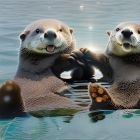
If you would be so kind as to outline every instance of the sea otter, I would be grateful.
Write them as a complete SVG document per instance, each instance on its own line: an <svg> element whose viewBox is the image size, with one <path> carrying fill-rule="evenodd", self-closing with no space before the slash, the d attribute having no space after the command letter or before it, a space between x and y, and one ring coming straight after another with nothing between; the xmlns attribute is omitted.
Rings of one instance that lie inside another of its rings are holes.
<svg viewBox="0 0 140 140"><path fill-rule="evenodd" d="M34 22L27 26L23 32L19 36L21 41L19 53L19 62L18 66L17 71L12 82L10 86L14 89L19 85L20 87L15 96L14 90L6 91L9 83L8 81L2 86L3 92L8 92L8 97L11 99L6 102L0 106L0 115L8 114L6 108L8 108L14 112L22 112L23 110L27 112L41 110L54 110L57 108L81 109L73 100L63 95L71 88L67 86L65 82L58 78L62 72L73 70L71 75L73 79L82 79L87 73L85 67L84 62L81 57L80 60L75 59L75 54L79 53L79 57L83 55L80 51L76 51L75 44L75 40L73 36L73 30L63 23L59 21L51 19L43 19ZM15 102L17 104L13 107L11 107L12 101L14 105L15 100L19 100L21 102ZM91 77L94 73L93 68L90 72ZM7 94L6 94L2 96L3 100ZM0 98L2 94L0 89ZM5 113L2 112L4 109ZM7 103L10 102L10 104Z"/></svg>
<svg viewBox="0 0 140 140"><path fill-rule="evenodd" d="M77 53L77 51L75 45L75 40L73 36L73 29L68 27L68 26L61 22L56 20L50 19L43 19L34 22L27 26L24 31L20 34L21 43L19 55L19 62L18 69L16 73L15 77L25 78L29 79L36 78L36 81L40 81L42 78L50 76L48 75L50 74L45 74L48 70L48 68L51 68L52 73L59 77L60 77L61 72L73 70L71 74L72 78L78 80L78 79L82 79L87 72L85 72L84 64L74 59L74 54L70 55L73 51L73 53ZM93 75L94 74L94 70L92 68L92 70L89 77ZM79 56L83 54L79 51L78 50Z"/></svg>
<svg viewBox="0 0 140 140"><path fill-rule="evenodd" d="M80 49L83 54L84 54L85 58L89 60L87 63L91 64L97 68L102 72L103 76L102 80L109 82L114 84L110 87L111 88L106 89L96 83L89 83L88 87L89 95L92 101L91 105L90 106L90 110L103 109L114 109L135 108L140 108L140 25L136 23L132 22L124 22L116 26L113 32L107 31L107 34L110 36L109 39L105 53L100 54L96 54L92 52L86 48L82 48Z"/></svg>

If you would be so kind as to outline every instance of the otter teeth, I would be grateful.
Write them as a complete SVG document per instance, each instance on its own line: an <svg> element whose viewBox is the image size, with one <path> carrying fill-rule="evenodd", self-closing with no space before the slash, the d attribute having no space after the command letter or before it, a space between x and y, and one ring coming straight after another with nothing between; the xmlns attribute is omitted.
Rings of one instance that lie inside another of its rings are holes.
<svg viewBox="0 0 140 140"><path fill-rule="evenodd" d="M48 45L46 48L47 51L49 52L53 52L55 48L55 46L53 45Z"/></svg>

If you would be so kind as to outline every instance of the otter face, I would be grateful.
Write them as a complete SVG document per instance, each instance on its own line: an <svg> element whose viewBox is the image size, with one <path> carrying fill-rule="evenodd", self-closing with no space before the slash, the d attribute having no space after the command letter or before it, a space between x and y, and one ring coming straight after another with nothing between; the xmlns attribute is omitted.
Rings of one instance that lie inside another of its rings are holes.
<svg viewBox="0 0 140 140"><path fill-rule="evenodd" d="M74 38L72 34L73 33L73 29L69 28L68 26L63 23L56 20L50 19L43 19L34 22L27 26L23 32L23 33L20 34L21 44L21 49L22 49L26 48L27 50L32 51L38 53L48 54L61 53L68 51L70 52L71 51L75 49L75 42Z"/></svg>
<svg viewBox="0 0 140 140"><path fill-rule="evenodd" d="M111 54L113 54L117 56L124 56L129 54L140 53L140 25L136 23L132 22L124 22L120 24L114 29L115 30L111 33L110 31L107 31L107 34L110 36L108 44L106 51L106 53Z"/></svg>

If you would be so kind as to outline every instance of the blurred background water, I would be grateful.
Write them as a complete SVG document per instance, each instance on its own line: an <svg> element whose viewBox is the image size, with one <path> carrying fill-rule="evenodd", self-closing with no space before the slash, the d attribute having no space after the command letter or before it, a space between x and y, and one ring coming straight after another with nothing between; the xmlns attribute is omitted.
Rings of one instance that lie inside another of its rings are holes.
<svg viewBox="0 0 140 140"><path fill-rule="evenodd" d="M18 38L19 34L23 31L26 26L32 22L39 19L54 19L62 21L70 27L74 29L74 36L76 40L77 49L82 47L86 47L90 49L96 53L104 52L108 40L108 36L106 33L107 30L113 30L117 24L126 21L132 21L140 23L140 7L139 9L140 1L138 0L116 0L68 0L26 0L22 1L18 0L0 0L0 87L3 82L7 80L12 79L16 71L18 62L18 52L20 43ZM120 110L118 111L112 112L105 114L105 119L97 122L98 123L93 123L89 120L92 119L87 115L88 111L79 112L73 116L61 117L54 117L38 118L32 117L26 118L4 119L0 119L0 138L16 140L15 139L21 140L24 139L39 139L43 140L64 139L85 139L83 140L92 139L103 139L112 140L119 139L129 140L140 139L139 112L131 113L126 113L123 115L125 110ZM66 77L69 77L68 73L62 74ZM97 71L96 76L102 76ZM83 93L87 95L87 90ZM85 102L90 103L89 99Z"/></svg>

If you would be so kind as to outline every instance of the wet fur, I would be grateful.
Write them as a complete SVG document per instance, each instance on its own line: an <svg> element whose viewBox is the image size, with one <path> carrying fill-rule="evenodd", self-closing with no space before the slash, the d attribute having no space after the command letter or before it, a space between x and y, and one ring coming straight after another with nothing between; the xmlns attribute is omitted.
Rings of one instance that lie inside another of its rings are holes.
<svg viewBox="0 0 140 140"><path fill-rule="evenodd" d="M140 51L139 53L140 48L139 43L139 39L137 41L137 49L139 50L135 54L135 50L130 53L128 53L121 51L121 56L117 50L121 46L117 46L117 49L113 51L117 44L118 43L115 37L116 31L115 29L113 32L114 33L106 32L110 35L111 34L105 53L100 54L96 54L85 48L80 49L85 56L86 59L90 60L89 63L97 68L102 72L103 76L102 78L97 81L102 82L108 82L113 84L111 87L106 90L108 95L110 99L103 106L104 102L100 103L96 102L94 98L93 100L91 88L94 87L98 86L106 91L103 87L97 84L89 84L89 95L92 101L91 105L90 106L90 110L101 109L114 109L135 108L140 108ZM136 44L136 40L133 40L133 38L138 38L140 38L138 33L137 32L139 28L140 30L140 25L132 22L127 22L119 25L115 28L121 27L125 28L125 26L129 26L134 29L135 36L131 38L133 42L135 41L135 45Z"/></svg>

